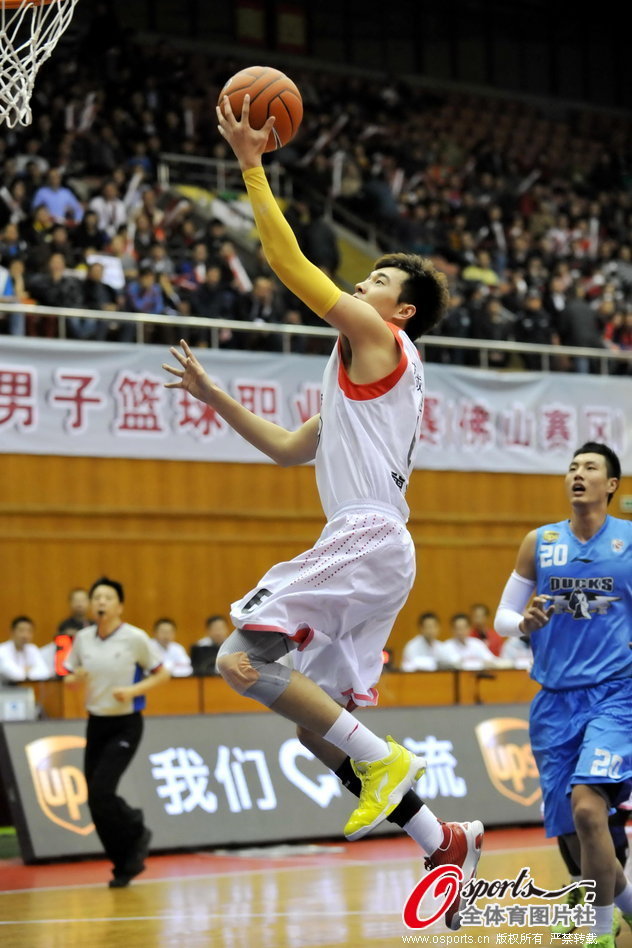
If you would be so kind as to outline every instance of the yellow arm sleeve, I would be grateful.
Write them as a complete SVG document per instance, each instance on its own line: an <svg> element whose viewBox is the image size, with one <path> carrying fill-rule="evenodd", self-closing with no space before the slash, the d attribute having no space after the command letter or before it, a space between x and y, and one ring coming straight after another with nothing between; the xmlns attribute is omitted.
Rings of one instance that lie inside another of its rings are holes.
<svg viewBox="0 0 632 948"><path fill-rule="evenodd" d="M342 292L324 273L304 256L292 230L283 215L272 192L262 166L245 170L243 174L265 256L274 272L285 286L322 319L340 299Z"/></svg>

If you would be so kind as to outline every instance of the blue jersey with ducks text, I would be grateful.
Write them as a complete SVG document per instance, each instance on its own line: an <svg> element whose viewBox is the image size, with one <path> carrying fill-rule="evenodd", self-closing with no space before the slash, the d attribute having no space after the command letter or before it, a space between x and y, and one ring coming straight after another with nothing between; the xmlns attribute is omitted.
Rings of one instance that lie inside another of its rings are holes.
<svg viewBox="0 0 632 948"><path fill-rule="evenodd" d="M568 520L542 526L537 530L536 555L537 594L549 596L555 610L548 624L531 635L531 645L534 656L532 676L546 688L560 690L590 686L611 680L632 677L632 522L608 516L600 530L584 544L573 535Z"/></svg>

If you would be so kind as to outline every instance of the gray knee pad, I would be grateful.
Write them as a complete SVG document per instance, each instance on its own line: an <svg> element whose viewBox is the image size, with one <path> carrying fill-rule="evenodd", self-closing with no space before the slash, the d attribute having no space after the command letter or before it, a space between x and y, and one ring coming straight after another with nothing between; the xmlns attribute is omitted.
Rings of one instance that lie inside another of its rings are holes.
<svg viewBox="0 0 632 948"><path fill-rule="evenodd" d="M290 681L291 667L277 661L297 647L285 634L271 632L254 632L237 629L225 640L218 651L217 663L222 656L245 651L252 666L259 674L258 680L247 688L246 695L269 707L277 700L286 689Z"/></svg>

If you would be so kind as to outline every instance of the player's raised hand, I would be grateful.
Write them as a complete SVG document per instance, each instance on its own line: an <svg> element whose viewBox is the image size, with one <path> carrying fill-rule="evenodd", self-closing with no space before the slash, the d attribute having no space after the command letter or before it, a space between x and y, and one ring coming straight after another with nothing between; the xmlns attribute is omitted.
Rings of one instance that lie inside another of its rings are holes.
<svg viewBox="0 0 632 948"><path fill-rule="evenodd" d="M521 629L523 634L528 635L547 624L554 610L554 605L547 605L550 601L550 596L542 595L534 598L531 604L524 614L524 617L521 623Z"/></svg>
<svg viewBox="0 0 632 948"><path fill-rule="evenodd" d="M231 146L243 170L261 165L261 157L267 145L269 136L275 121L274 115L269 117L260 130L252 127L249 120L250 104L250 98L247 93L244 98L240 119L235 118L228 96L225 96L221 104L216 107L219 132Z"/></svg>
<svg viewBox="0 0 632 948"><path fill-rule="evenodd" d="M180 340L181 352L175 347L170 347L170 352L180 364L181 368L174 367L166 363L161 364L163 368L178 380L164 383L165 388L178 388L183 389L203 402L207 402L214 388L212 381L198 360L194 355L185 340Z"/></svg>

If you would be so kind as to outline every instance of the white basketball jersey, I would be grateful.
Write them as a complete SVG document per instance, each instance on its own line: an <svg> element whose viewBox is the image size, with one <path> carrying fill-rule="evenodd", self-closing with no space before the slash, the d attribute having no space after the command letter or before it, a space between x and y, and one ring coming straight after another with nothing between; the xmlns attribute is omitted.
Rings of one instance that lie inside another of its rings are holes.
<svg viewBox="0 0 632 948"><path fill-rule="evenodd" d="M408 519L409 510L405 497L419 435L424 399L423 369L417 349L406 334L393 325L388 324L400 348L400 359L396 368L385 378L371 384L355 384L350 380L343 363L340 340L335 347L324 372L321 411L321 427L315 461L317 484L324 511L328 519L342 506L354 503L367 504L374 502L395 507L404 520Z"/></svg>

